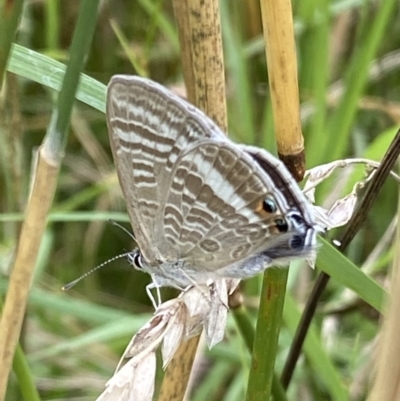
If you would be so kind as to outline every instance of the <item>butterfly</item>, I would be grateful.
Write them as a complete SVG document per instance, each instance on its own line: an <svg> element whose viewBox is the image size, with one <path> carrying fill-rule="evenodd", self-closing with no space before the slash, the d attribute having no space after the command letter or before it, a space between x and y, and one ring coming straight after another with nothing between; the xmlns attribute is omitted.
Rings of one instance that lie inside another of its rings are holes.
<svg viewBox="0 0 400 401"><path fill-rule="evenodd" d="M150 274L153 281L152 287L170 286L182 289L194 284L205 284L221 278L245 279L251 277L273 265L284 265L293 259L307 257L315 250L317 229L312 207L282 162L263 149L234 143L203 112L157 83L150 80L134 76L117 75L112 78L108 86L106 112L110 143L119 179L138 248L129 254L129 260L138 269Z"/></svg>

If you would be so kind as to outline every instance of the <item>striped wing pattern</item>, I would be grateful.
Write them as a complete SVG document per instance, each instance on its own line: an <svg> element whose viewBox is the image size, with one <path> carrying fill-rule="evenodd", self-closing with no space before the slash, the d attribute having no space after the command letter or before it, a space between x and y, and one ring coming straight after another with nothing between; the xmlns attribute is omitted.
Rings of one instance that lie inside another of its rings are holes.
<svg viewBox="0 0 400 401"><path fill-rule="evenodd" d="M193 147L182 155L174 171L168 196L161 214L164 218L159 220L161 224L158 231L166 239L165 255L171 248L177 253L170 256L191 258L191 262L201 268L212 270L224 267L259 250L267 238L280 233L276 230L274 222L278 213L266 213L261 206L267 195L273 197L272 188L268 188L263 178L254 168L254 163L249 156L234 147L229 143L216 143L212 141L206 141Z"/></svg>
<svg viewBox="0 0 400 401"><path fill-rule="evenodd" d="M201 276L207 278L224 274L228 277L243 277L255 274L271 261L285 260L304 255L315 246L315 224L307 201L281 162L262 149L232 143L205 114L156 83L142 78L127 76L112 77L108 90L107 111L110 140L121 186L126 200L132 226L145 262L145 270L162 278L169 277L168 285L177 280L181 286L185 281L185 274L189 277L188 284Z"/></svg>
<svg viewBox="0 0 400 401"><path fill-rule="evenodd" d="M147 260L162 259L162 255L156 250L155 226L158 213L168 188L171 171L180 153L189 146L207 137L211 137L225 142L225 136L211 120L200 111L177 97L172 95L163 87L151 81L131 76L114 76L108 88L107 103L107 117L111 146L121 187L127 203L127 208L134 233L140 243L141 250Z"/></svg>

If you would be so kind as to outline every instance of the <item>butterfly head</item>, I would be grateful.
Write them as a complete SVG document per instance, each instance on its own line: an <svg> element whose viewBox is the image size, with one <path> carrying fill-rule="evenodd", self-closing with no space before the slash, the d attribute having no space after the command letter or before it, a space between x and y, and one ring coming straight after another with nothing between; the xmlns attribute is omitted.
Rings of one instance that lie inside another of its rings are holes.
<svg viewBox="0 0 400 401"><path fill-rule="evenodd" d="M127 255L128 259L128 261L136 270L143 271L144 264L143 261L142 255L139 249L135 249Z"/></svg>

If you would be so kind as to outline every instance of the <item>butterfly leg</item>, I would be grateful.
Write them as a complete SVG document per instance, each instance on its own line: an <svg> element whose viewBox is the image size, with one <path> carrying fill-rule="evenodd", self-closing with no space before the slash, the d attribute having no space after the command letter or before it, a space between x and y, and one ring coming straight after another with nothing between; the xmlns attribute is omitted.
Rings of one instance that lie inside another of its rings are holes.
<svg viewBox="0 0 400 401"><path fill-rule="evenodd" d="M160 287L158 286L154 287L156 288L157 297L158 305L161 305L162 302L161 298Z"/></svg>
<svg viewBox="0 0 400 401"><path fill-rule="evenodd" d="M161 300L159 288L153 283L151 283L146 286L146 292L155 310L157 310L159 305L161 304ZM154 288L156 288L157 292L157 303L151 291Z"/></svg>
<svg viewBox="0 0 400 401"><path fill-rule="evenodd" d="M157 293L159 293L159 289L158 287L154 287L152 284L148 284L150 285L146 286L146 291L149 298L155 310L157 310L159 305L161 304L160 298L158 294L158 297L157 295L158 301L157 303L151 291L152 288L157 288Z"/></svg>
<svg viewBox="0 0 400 401"><path fill-rule="evenodd" d="M155 275L151 275L152 279L152 282L146 286L146 292L149 298L150 299L155 310L159 309L158 308L161 304L162 303L160 290L160 286L157 281ZM155 299L151 291L154 287L155 288L157 296L157 302Z"/></svg>

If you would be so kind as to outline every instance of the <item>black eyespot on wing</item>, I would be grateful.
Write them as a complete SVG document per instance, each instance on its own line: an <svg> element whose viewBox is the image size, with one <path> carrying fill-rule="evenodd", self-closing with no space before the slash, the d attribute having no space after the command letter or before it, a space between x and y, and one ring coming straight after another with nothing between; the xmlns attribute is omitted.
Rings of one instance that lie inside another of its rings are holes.
<svg viewBox="0 0 400 401"><path fill-rule="evenodd" d="M275 224L279 232L287 232L289 228L288 224L284 218L279 218L275 220Z"/></svg>
<svg viewBox="0 0 400 401"><path fill-rule="evenodd" d="M266 197L263 202L263 210L267 212L268 213L276 213L277 209L277 206L275 201L273 197Z"/></svg>

